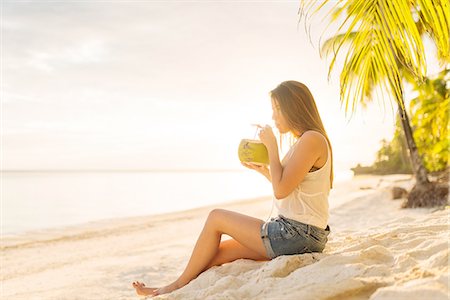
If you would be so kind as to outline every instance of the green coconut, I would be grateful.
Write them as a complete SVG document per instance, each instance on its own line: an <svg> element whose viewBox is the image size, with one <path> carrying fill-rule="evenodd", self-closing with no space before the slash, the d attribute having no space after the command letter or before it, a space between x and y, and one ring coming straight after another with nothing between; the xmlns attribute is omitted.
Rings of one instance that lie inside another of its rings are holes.
<svg viewBox="0 0 450 300"><path fill-rule="evenodd" d="M242 139L239 145L238 154L239 158L241 162L248 162L263 165L269 165L269 158L267 149L261 141L257 140L246 139Z"/></svg>

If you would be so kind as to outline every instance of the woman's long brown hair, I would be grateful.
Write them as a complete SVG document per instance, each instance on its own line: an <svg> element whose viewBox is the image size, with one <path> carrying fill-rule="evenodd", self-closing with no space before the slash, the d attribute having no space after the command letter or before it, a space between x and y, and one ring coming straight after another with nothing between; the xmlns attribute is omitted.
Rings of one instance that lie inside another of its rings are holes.
<svg viewBox="0 0 450 300"><path fill-rule="evenodd" d="M281 113L285 118L290 128L302 132L309 130L313 130L321 133L327 140L331 153L331 164L330 187L333 187L333 181L334 177L333 172L333 157L331 144L320 117L316 104L312 95L306 85L296 81L285 81L280 84L274 89L270 93L271 98L275 100L280 107Z"/></svg>

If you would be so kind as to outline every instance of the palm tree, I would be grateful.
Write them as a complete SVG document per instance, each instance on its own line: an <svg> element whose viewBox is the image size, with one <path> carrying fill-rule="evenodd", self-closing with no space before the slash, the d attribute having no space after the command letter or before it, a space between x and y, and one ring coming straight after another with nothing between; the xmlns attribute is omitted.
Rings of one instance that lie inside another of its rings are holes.
<svg viewBox="0 0 450 300"><path fill-rule="evenodd" d="M450 5L448 0L341 0L336 2L329 11L332 17L332 23L343 17L336 36L323 45L328 54L333 53L333 57L329 69L329 75L334 67L339 54L347 44L348 48L340 78L340 101L345 104L345 111L354 112L357 104L364 104L372 100L374 92L384 98L388 96L397 106L409 150L416 181L416 185L408 196L408 206L421 206L436 205L436 194L442 194L441 190L436 191L436 186L430 183L427 171L424 166L416 145L405 106L402 74L407 73L418 82L423 82L426 72L426 67L423 42L420 33L426 31L437 46L438 52L438 58L442 64L450 63ZM313 15L329 4L330 0L325 0L321 2L302 0L300 8L301 16L307 20L309 15ZM437 202L447 201L446 197Z"/></svg>

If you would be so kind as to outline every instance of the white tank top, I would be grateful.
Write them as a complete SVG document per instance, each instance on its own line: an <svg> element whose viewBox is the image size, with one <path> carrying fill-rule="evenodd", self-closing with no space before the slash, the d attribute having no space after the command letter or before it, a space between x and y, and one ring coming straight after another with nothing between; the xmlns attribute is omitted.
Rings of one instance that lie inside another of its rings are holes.
<svg viewBox="0 0 450 300"><path fill-rule="evenodd" d="M320 169L308 173L303 180L287 197L278 200L274 199L279 214L287 218L324 229L326 228L328 221L329 214L328 211L329 206L328 201L328 197L331 186L330 183L331 161L331 152L327 140L324 138L327 143L328 152L326 162ZM290 148L290 149L282 161L283 168L285 166L285 162L292 154L295 145Z"/></svg>

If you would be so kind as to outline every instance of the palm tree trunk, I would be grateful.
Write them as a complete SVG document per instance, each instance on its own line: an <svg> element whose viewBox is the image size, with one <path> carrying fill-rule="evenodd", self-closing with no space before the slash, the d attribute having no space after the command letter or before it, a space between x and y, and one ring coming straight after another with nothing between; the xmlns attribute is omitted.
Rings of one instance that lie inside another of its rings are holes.
<svg viewBox="0 0 450 300"><path fill-rule="evenodd" d="M428 173L424 166L421 158L419 154L418 149L413 136L412 131L407 114L404 108L405 106L403 102L402 105L398 104L398 110L408 147L410 155L411 162L414 174L418 185L421 185L429 183L428 177Z"/></svg>

